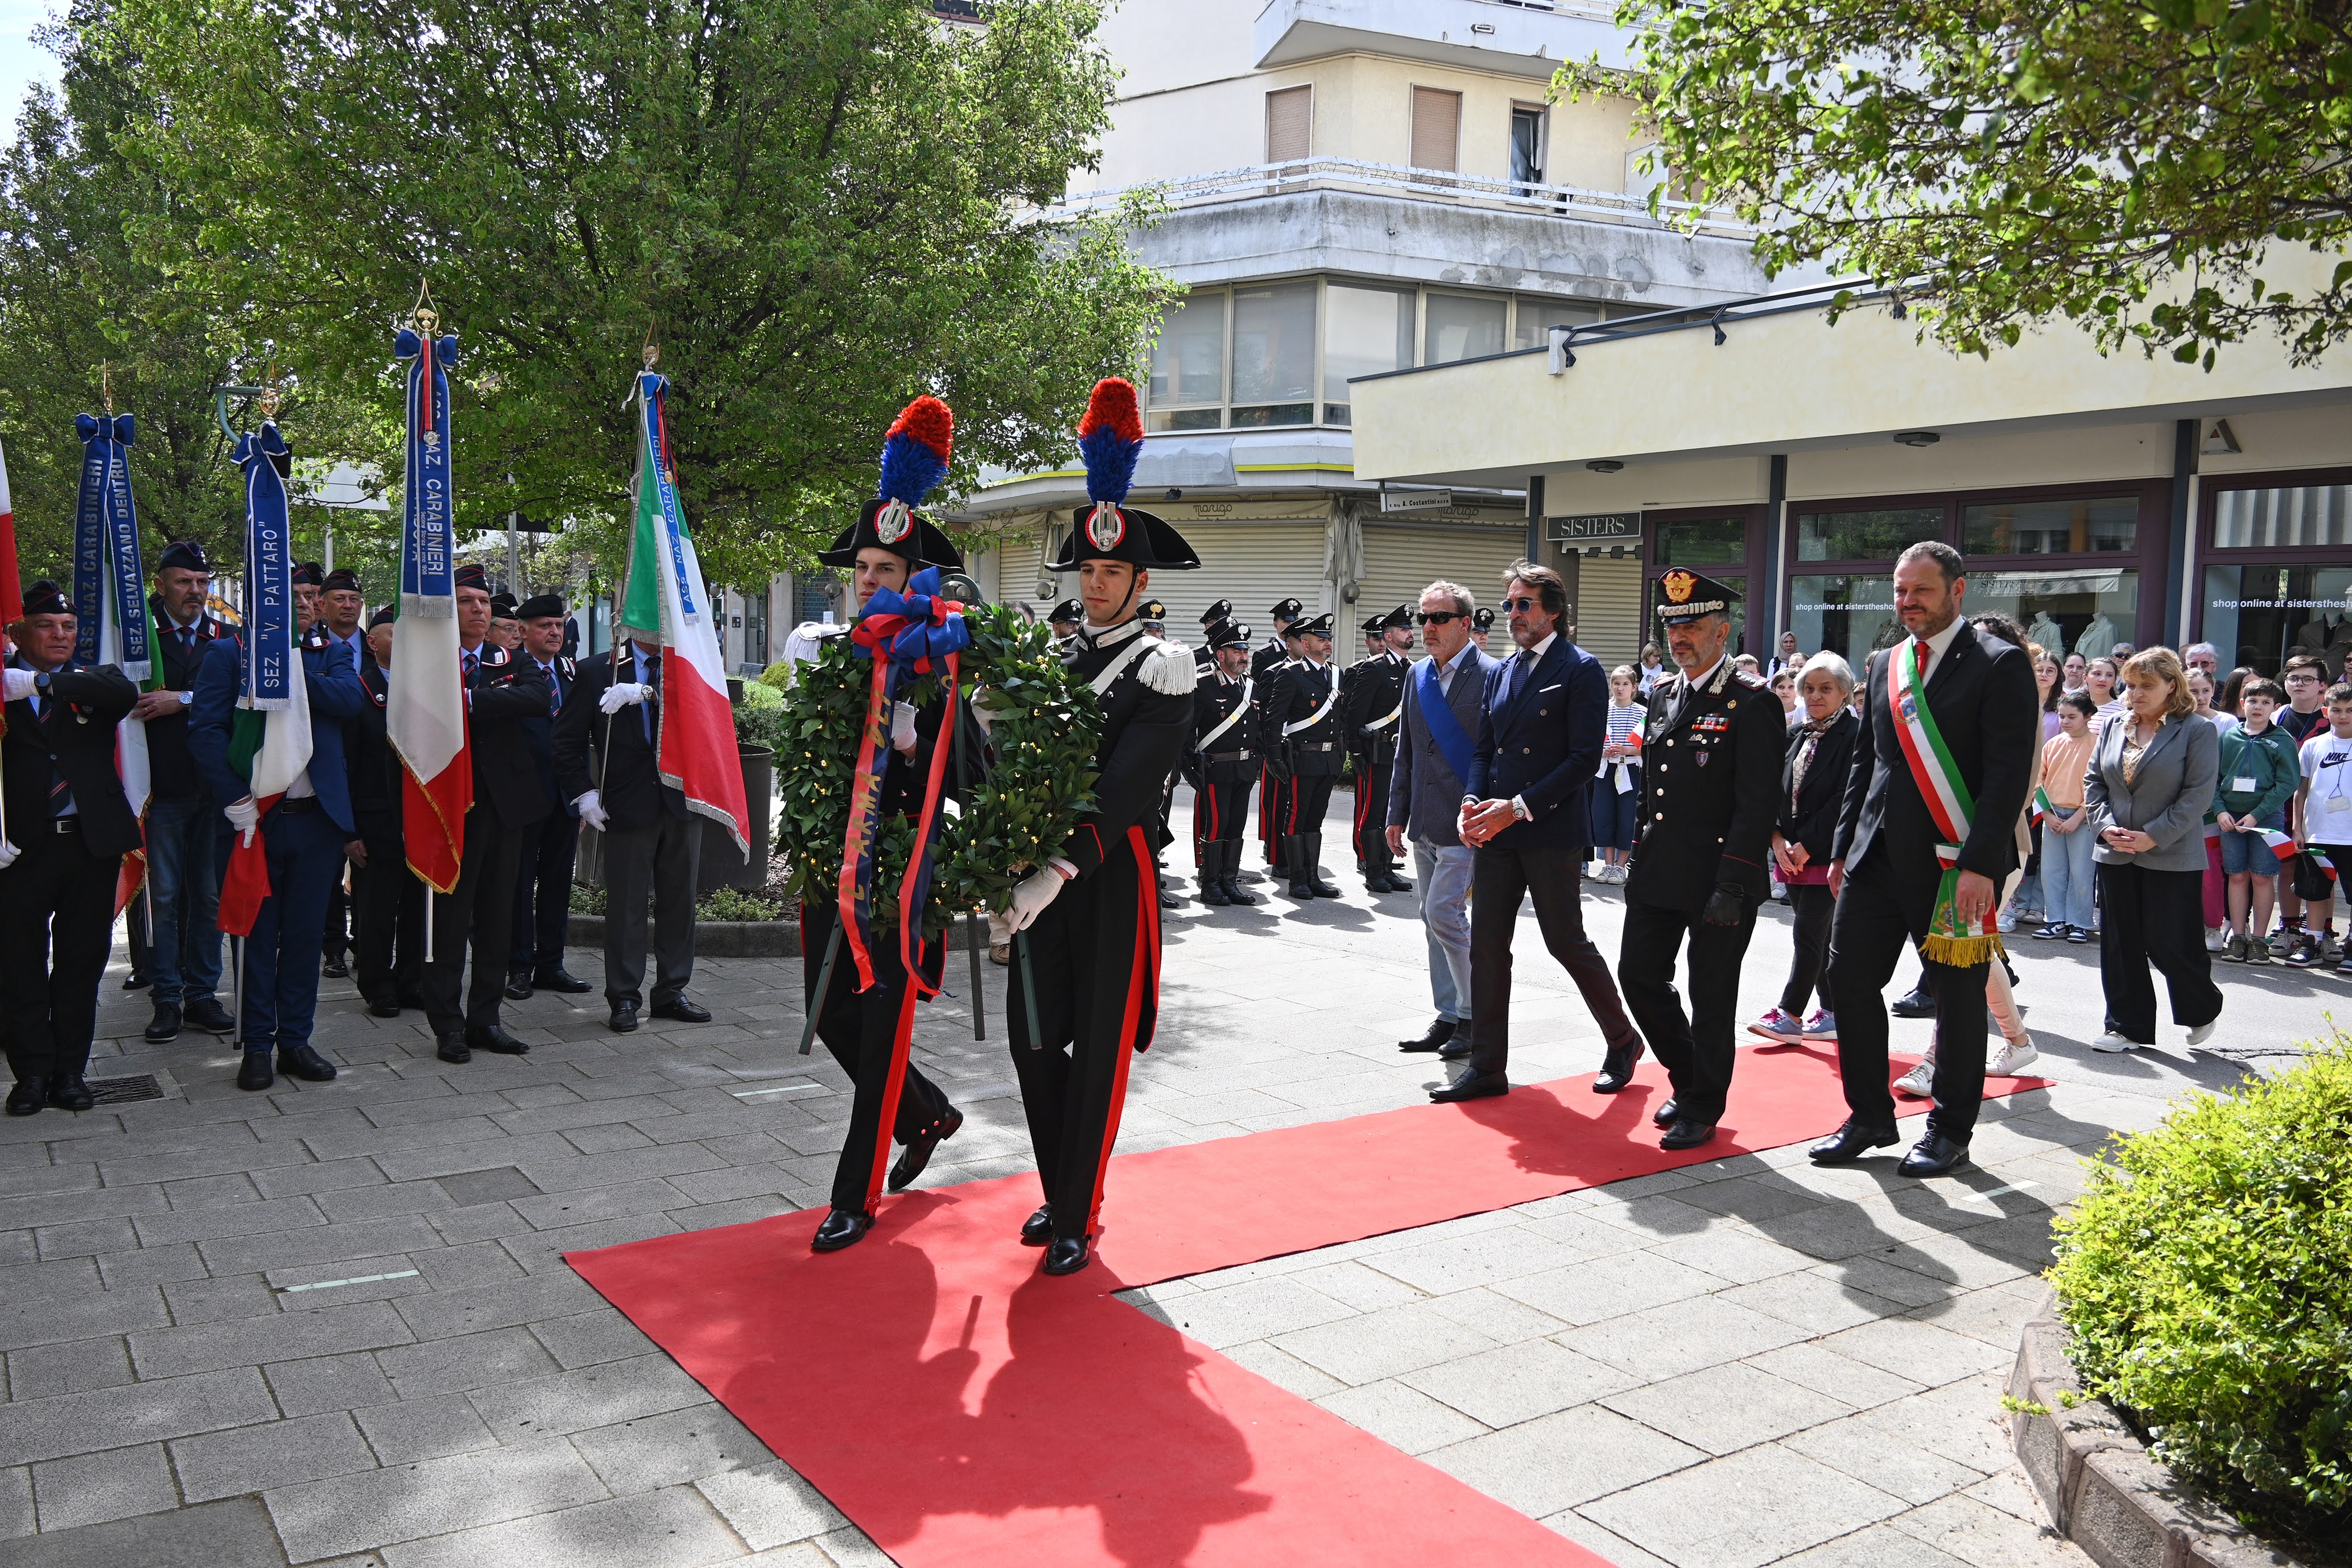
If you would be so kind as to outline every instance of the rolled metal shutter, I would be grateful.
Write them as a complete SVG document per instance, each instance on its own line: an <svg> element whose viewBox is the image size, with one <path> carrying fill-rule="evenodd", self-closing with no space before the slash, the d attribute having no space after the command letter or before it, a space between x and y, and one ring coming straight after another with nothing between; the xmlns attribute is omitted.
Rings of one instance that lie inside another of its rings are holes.
<svg viewBox="0 0 2352 1568"><path fill-rule="evenodd" d="M1577 643L1609 667L1638 663L1643 609L1643 565L1636 557L1585 556L1579 562Z"/></svg>
<svg viewBox="0 0 2352 1568"><path fill-rule="evenodd" d="M1344 629L1347 647L1360 647L1362 618L1401 605L1416 605L1422 590L1435 580L1452 580L1471 591L1479 607L1496 607L1502 597L1501 574L1524 555L1525 521L1417 523L1368 521L1363 525L1366 576Z"/></svg>
<svg viewBox="0 0 2352 1568"><path fill-rule="evenodd" d="M1147 592L1167 605L1171 636L1190 645L1201 641L1200 613L1220 598L1233 601L1235 617L1251 627L1254 642L1272 631L1266 611L1281 598L1298 598L1312 616L1321 602L1326 525L1322 521L1254 520L1230 522L1184 521L1176 523L1202 562L1200 570L1153 573Z"/></svg>

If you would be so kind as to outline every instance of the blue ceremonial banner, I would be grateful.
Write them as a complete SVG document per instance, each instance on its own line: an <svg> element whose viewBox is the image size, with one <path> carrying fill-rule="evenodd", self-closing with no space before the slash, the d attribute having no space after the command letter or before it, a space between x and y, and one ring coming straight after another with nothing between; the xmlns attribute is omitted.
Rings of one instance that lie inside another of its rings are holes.
<svg viewBox="0 0 2352 1568"><path fill-rule="evenodd" d="M77 507L73 563L78 662L88 666L114 661L133 683L144 683L152 672L148 640L148 622L135 509L126 453L135 433L131 415L100 417L78 415L76 424L85 449ZM120 659L113 659L105 633L110 625L119 632Z"/></svg>
<svg viewBox="0 0 2352 1568"><path fill-rule="evenodd" d="M400 615L435 618L454 618L454 517L449 433L449 395L446 371L457 357L458 346L455 333L431 339L405 328L396 337L396 356L409 362L406 377L406 474L401 558Z"/></svg>
<svg viewBox="0 0 2352 1568"><path fill-rule="evenodd" d="M686 530L674 483L675 466L669 447L667 417L667 378L647 370L639 375L641 412L670 563L678 592L681 618L690 625L697 616L693 575L687 568L682 541Z"/></svg>
<svg viewBox="0 0 2352 1568"><path fill-rule="evenodd" d="M238 706L262 711L289 709L295 675L294 604L287 481L291 467L290 450L274 423L265 421L258 433L240 437L234 455L246 478L246 650L247 686Z"/></svg>

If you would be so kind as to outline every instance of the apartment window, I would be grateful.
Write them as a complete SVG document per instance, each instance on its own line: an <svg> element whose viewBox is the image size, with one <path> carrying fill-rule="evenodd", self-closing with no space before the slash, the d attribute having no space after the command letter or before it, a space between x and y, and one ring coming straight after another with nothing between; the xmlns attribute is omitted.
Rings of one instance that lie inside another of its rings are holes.
<svg viewBox="0 0 2352 1568"><path fill-rule="evenodd" d="M1605 319L1605 312L1598 304L1521 297L1517 299L1511 347L1517 350L1549 346L1549 328L1554 325L1577 326L1594 324Z"/></svg>
<svg viewBox="0 0 2352 1568"><path fill-rule="evenodd" d="M1971 556L1984 555L2129 552L2137 551L2138 497L2128 495L2116 497L2021 501L1966 506L1963 510L1963 553Z"/></svg>
<svg viewBox="0 0 2352 1568"><path fill-rule="evenodd" d="M1215 429L1222 424L1224 390L1226 293L1218 291L1190 296L1169 310L1153 346L1149 390L1150 410L1146 427L1151 430Z"/></svg>
<svg viewBox="0 0 2352 1568"><path fill-rule="evenodd" d="M1423 364L1438 364L1504 352L1507 299L1432 293L1426 299Z"/></svg>
<svg viewBox="0 0 2352 1568"><path fill-rule="evenodd" d="M1510 177L1516 185L1514 195L1525 196L1537 194L1527 187L1543 184L1545 111L1541 107L1516 103L1511 110L1510 145Z"/></svg>
<svg viewBox="0 0 2352 1568"><path fill-rule="evenodd" d="M1409 163L1414 168L1458 173L1458 153L1462 97L1459 92L1415 86L1412 90Z"/></svg>
<svg viewBox="0 0 2352 1568"><path fill-rule="evenodd" d="M1313 424L1314 420L1317 284L1307 281L1234 290L1232 425L1235 427Z"/></svg>
<svg viewBox="0 0 2352 1568"><path fill-rule="evenodd" d="M1412 289L1380 289L1335 283L1327 288L1324 385L1324 423L1348 425L1350 416L1349 379L1412 366L1417 299Z"/></svg>
<svg viewBox="0 0 2352 1568"><path fill-rule="evenodd" d="M1265 94L1266 163L1276 163L1302 160L1311 155L1312 86L1303 85Z"/></svg>

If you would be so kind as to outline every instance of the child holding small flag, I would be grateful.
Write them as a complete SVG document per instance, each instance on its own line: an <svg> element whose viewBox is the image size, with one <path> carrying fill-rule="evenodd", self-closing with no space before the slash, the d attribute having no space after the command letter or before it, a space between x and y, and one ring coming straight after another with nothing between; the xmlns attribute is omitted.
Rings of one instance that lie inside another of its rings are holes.
<svg viewBox="0 0 2352 1568"><path fill-rule="evenodd" d="M2338 682L2327 690L2325 701L2326 726L2304 742L2298 756L2300 777L2296 796L2299 847L2325 858L2336 892L2327 905L2314 901L2305 921L2326 928L2335 901L2346 900L2347 915L2352 915L2352 896L2346 893L2341 873L2352 865L2352 683ZM2352 944L2336 964L2338 973L2352 974Z"/></svg>
<svg viewBox="0 0 2352 1568"><path fill-rule="evenodd" d="M2231 934L2222 955L2231 961L2267 964L2273 956L2262 935L2267 929L2277 890L2280 865L2263 834L2284 830L2285 805L2296 795L2300 772L2294 741L2273 722L2273 715L2285 700L2284 689L2268 679L2250 681L2241 692L2242 724L2221 741L2221 769L2214 803L2215 823L2220 829Z"/></svg>

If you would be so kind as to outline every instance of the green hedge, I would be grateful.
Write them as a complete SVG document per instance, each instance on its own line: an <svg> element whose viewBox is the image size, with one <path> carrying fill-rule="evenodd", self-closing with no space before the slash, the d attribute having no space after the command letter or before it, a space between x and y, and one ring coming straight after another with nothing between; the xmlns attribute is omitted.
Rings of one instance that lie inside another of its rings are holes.
<svg viewBox="0 0 2352 1568"><path fill-rule="evenodd" d="M2155 1456L2260 1530L2341 1552L2352 1531L2352 1037L2339 1031L2291 1070L2221 1095L2198 1094L2152 1131L2119 1137L2072 1214L2061 1220L2059 1260L2052 1273L2085 1384L2147 1431Z"/></svg>

